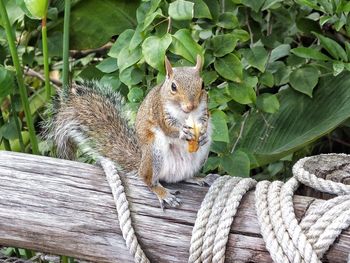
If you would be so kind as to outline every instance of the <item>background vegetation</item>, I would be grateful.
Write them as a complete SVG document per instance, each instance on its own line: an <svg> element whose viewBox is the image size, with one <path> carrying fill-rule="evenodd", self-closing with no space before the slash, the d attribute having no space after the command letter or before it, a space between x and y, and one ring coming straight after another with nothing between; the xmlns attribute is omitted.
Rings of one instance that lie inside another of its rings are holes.
<svg viewBox="0 0 350 263"><path fill-rule="evenodd" d="M204 171L216 171L241 176L257 175L272 179L284 172L292 160L307 154L334 151L348 152L349 142L350 91L349 87L350 53L350 29L349 20L350 2L341 0L300 0L292 1L270 0L220 0L164 1L158 0L142 1L90 0L86 1L72 1L69 32L70 40L70 80L93 79L112 85L115 90L125 95L130 109L135 113L140 103L149 90L164 79L164 59L165 53L175 65L193 65L196 55L200 54L204 59L203 77L210 96L210 109L214 125L212 152ZM50 100L51 89L48 81L43 81L51 76L55 85L61 85L62 65L64 0L53 0L42 9L32 4L39 1L4 1L12 30L15 34L16 50L19 56L19 69L11 56L8 37L5 33L5 20L1 19L0 38L0 97L2 118L0 132L2 150L8 147L12 150L48 154L51 150L51 145L40 141L40 122L45 104ZM33 122L36 136L30 137L31 122ZM45 41L48 46L48 55L45 56ZM26 113L26 100L27 96L29 108ZM42 32L47 30L48 39ZM20 78L25 78L23 87Z"/></svg>
<svg viewBox="0 0 350 263"><path fill-rule="evenodd" d="M213 143L210 156L203 172L213 171L238 176L253 176L258 179L283 179L291 174L290 168L294 161L306 155L328 152L349 152L350 147L350 43L350 2L343 0L169 0L100 0L71 1L55 0L40 6L41 1L21 0L0 0L2 7L0 29L0 149L49 155L53 145L40 139L40 125L45 107L56 87L62 85L62 70L70 68L70 74L63 77L64 83L86 79L95 79L110 85L125 96L129 107L134 113L149 90L164 79L164 59L165 53L175 66L193 65L197 54L204 58L203 78L209 94L210 101L209 105L214 126ZM69 64L63 61L63 44L70 37L70 53ZM66 39L63 38L64 11L71 21L66 20Z"/></svg>

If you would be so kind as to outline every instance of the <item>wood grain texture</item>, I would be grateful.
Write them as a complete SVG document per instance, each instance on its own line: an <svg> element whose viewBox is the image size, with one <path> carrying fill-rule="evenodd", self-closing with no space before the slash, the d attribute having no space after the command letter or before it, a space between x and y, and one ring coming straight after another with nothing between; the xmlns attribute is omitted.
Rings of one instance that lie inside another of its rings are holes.
<svg viewBox="0 0 350 263"><path fill-rule="evenodd" d="M118 219L109 187L101 168L87 164L45 157L7 152L0 152L0 245L15 246L57 254L61 254L97 262L133 262L125 246L118 223ZM197 212L208 188L189 184L168 185L169 188L178 189L183 203L179 209L168 209L164 212L159 208L157 198L133 175L125 175L123 178L130 204L134 226L142 247L152 262L187 262L191 233ZM243 199L231 229L226 254L226 262L272 262L260 233L254 205L254 192L249 192ZM324 262L346 262L350 247L350 229L341 234L324 258ZM300 219L305 213L308 207L325 201L314 198L302 196L295 196L294 200L296 213Z"/></svg>

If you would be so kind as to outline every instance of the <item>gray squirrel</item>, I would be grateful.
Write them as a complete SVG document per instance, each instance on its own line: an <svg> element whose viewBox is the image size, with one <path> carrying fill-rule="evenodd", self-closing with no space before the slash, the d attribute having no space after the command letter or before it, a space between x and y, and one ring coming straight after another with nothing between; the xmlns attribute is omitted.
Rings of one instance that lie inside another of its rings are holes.
<svg viewBox="0 0 350 263"><path fill-rule="evenodd" d="M63 158L71 159L77 146L84 152L98 159L98 156L106 157L112 160L125 171L138 171L138 175L158 198L163 209L165 202L172 207L179 206L180 200L175 194L163 187L159 181L174 182L190 179L201 169L208 156L211 140L211 125L208 107L208 97L200 74L202 63L201 58L198 54L196 66L192 67L172 67L169 61L165 57L166 78L162 84L151 89L140 106L137 113L135 127L130 126L126 112L124 101L120 95L109 87L93 82L87 82L82 85L73 86L66 97L60 91L51 109L51 121L46 124L46 137L53 140L57 148L58 155Z"/></svg>

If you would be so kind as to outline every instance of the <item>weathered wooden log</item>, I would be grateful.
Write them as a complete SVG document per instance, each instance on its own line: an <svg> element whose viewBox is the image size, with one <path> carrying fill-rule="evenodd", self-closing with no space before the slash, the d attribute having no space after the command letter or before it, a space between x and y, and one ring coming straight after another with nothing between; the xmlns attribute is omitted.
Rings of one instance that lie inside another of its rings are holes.
<svg viewBox="0 0 350 263"><path fill-rule="evenodd" d="M21 247L56 254L61 254L97 262L133 262L126 248L120 230L116 212L110 189L101 168L91 165L59 159L8 152L0 152L0 245ZM208 188L184 183L167 186L179 190L183 202L180 208L162 211L155 196L133 175L124 176L124 183L131 208L134 225L142 247L153 262L187 262L190 239L197 212ZM231 229L226 254L226 262L272 262L261 235L256 216L253 192L249 192L243 199ZM350 248L350 229L344 231L325 255L324 262L346 262ZM310 206L325 201L303 196L295 196L294 200L295 208L298 218L302 217Z"/></svg>

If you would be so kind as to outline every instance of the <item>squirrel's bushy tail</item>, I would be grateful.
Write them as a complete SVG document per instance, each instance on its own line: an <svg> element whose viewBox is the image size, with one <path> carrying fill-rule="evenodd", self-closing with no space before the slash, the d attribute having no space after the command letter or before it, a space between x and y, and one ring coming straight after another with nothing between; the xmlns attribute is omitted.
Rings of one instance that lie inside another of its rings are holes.
<svg viewBox="0 0 350 263"><path fill-rule="evenodd" d="M67 98L63 98L62 93L57 94L52 104L48 110L49 119L45 124L45 137L50 140L53 140L57 148L57 153L60 157L71 159L75 154L75 145L84 153L85 153L96 159L101 156L107 157L113 160L122 168L128 171L135 170L139 167L141 155L134 130L129 124L124 102L123 98L109 87L96 82L84 82L83 84L74 86L70 91Z"/></svg>

